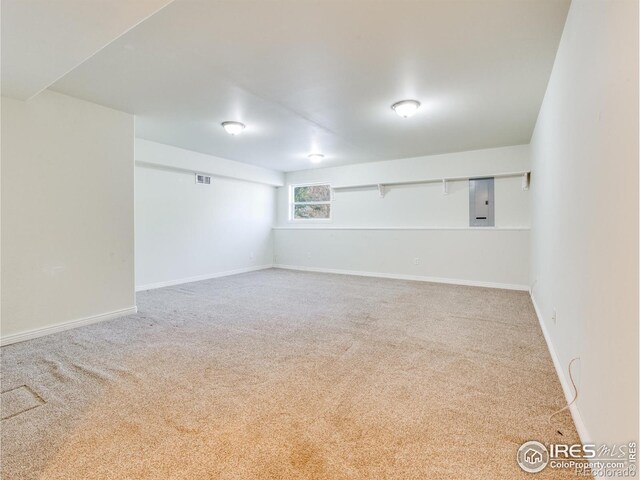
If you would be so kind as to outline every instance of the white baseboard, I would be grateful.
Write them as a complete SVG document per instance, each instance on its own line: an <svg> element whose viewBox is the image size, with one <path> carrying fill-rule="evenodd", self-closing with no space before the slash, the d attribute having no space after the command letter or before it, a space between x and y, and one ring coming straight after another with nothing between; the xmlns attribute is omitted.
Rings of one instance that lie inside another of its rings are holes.
<svg viewBox="0 0 640 480"><path fill-rule="evenodd" d="M20 333L3 336L0 339L0 345L3 346L28 340L75 328L100 322L113 319L132 314L137 313L137 306L127 308L123 309L83 318L60 323L53 325L39 328Z"/></svg>
<svg viewBox="0 0 640 480"><path fill-rule="evenodd" d="M557 374L563 390L567 404L573 400L574 396L574 392L568 377L560 361L553 344L548 330L543 320L541 312L531 291L530 295L538 320L546 342ZM568 407L572 417L582 444L593 443L579 412L578 405L575 403Z"/></svg>
<svg viewBox="0 0 640 480"><path fill-rule="evenodd" d="M313 272L360 276L404 280L428 282L491 288L526 291L530 290L527 285L509 284L469 280L424 276L400 274L396 274L372 272L310 267L278 264L274 264L272 268Z"/></svg>
<svg viewBox="0 0 640 480"><path fill-rule="evenodd" d="M234 275L256 271L272 268L274 265L268 264L269 265L264 265L249 267L238 269L190 277L172 280L148 284L136 286L136 292L160 288L182 284L194 282L216 278Z"/></svg>

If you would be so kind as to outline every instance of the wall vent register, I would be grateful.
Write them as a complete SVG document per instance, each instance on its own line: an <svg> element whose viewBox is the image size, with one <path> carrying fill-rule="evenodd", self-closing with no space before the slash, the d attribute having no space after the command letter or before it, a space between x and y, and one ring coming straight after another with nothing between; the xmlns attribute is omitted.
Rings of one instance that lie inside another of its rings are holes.
<svg viewBox="0 0 640 480"><path fill-rule="evenodd" d="M481 178L469 179L469 225L473 227L491 227L495 226L494 209L494 177L489 178Z"/></svg>
<svg viewBox="0 0 640 480"><path fill-rule="evenodd" d="M201 174L195 174L195 183L197 184L210 185L211 183L211 176L209 176Z"/></svg>

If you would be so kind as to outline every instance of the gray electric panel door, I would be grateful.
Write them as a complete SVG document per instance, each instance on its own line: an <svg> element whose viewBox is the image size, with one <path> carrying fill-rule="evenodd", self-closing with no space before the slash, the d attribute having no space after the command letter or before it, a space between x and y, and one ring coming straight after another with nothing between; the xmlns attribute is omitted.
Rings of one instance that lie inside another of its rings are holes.
<svg viewBox="0 0 640 480"><path fill-rule="evenodd" d="M469 179L469 204L470 226L476 226L481 227L494 226L494 178Z"/></svg>

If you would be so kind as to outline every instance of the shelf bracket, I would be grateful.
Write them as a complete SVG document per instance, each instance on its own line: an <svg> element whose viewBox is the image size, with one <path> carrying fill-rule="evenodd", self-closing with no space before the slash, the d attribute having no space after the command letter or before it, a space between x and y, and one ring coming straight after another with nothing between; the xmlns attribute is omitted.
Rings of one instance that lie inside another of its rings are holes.
<svg viewBox="0 0 640 480"><path fill-rule="evenodd" d="M442 179L442 191L443 195L447 195L448 193L448 184L447 179Z"/></svg>
<svg viewBox="0 0 640 480"><path fill-rule="evenodd" d="M386 189L385 185L381 184L379 184L377 185L380 198L384 198L384 197L386 193Z"/></svg>
<svg viewBox="0 0 640 480"><path fill-rule="evenodd" d="M524 190L528 190L530 185L530 172L524 172L522 176L522 189Z"/></svg>

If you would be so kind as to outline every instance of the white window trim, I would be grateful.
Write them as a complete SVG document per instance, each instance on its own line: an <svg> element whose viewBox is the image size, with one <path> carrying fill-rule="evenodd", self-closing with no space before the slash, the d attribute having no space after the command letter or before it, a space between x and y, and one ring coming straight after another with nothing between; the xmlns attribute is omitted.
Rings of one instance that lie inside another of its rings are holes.
<svg viewBox="0 0 640 480"><path fill-rule="evenodd" d="M329 182L316 182L314 183L290 184L289 187L289 196L288 221L291 223L332 223L333 207L333 190ZM329 194L330 196L328 201L310 202L297 203L300 204L306 204L310 205L317 204L329 204L329 218L324 219L322 218L315 218L311 219L307 218L300 218L296 219L294 216L294 206L297 204L294 201L294 188L301 187L314 186L316 185L327 185L329 188Z"/></svg>

